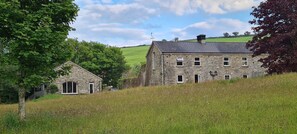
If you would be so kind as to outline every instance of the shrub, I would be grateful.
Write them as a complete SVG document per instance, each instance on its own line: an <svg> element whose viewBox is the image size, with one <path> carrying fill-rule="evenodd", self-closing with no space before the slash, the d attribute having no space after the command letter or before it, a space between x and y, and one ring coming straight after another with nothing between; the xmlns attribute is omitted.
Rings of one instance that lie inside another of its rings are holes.
<svg viewBox="0 0 297 134"><path fill-rule="evenodd" d="M58 87L56 85L52 85L52 83L47 89L47 93L49 93L53 94L57 92L58 92Z"/></svg>

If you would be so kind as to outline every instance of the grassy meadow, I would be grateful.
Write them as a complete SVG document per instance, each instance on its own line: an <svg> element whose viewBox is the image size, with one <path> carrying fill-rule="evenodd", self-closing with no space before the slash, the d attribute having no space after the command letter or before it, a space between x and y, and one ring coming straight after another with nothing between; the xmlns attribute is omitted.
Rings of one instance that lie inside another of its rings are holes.
<svg viewBox="0 0 297 134"><path fill-rule="evenodd" d="M140 64L142 62L146 63L145 57L147 53L150 46L137 46L133 47L130 47L122 48L123 54L125 57L128 65L132 66L138 64ZM247 42L252 39L252 36L241 36L243 37L239 37L221 38L207 38L206 41L209 42ZM186 40L184 41L192 42L196 42L196 40Z"/></svg>
<svg viewBox="0 0 297 134"><path fill-rule="evenodd" d="M130 89L114 92L105 92L92 95L66 96L62 96L56 95L35 101L27 102L27 109L28 117L26 123L19 123L16 118L17 105L0 105L0 134L11 133L28 133L32 134L47 133L111 133L128 134L133 133L150 134L167 133L169 134L200 133L297 133L297 73L275 76L271 76L252 79L243 79L237 80L209 82L198 84L190 84L173 86L145 87Z"/></svg>

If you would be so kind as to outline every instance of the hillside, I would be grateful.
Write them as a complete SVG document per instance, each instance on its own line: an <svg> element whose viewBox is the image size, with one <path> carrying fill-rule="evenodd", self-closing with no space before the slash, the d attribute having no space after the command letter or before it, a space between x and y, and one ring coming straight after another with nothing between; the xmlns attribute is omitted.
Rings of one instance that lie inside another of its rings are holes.
<svg viewBox="0 0 297 134"><path fill-rule="evenodd" d="M128 65L132 66L138 64L140 64L142 62L146 62L145 59L145 57L150 46L134 46L136 47L132 47L122 48L123 54L124 55Z"/></svg>
<svg viewBox="0 0 297 134"><path fill-rule="evenodd" d="M128 65L132 66L136 64L138 64L142 62L145 62L145 57L149 48L149 46L134 46L136 47L132 47L122 48L122 50L128 64ZM207 38L206 41L209 42L247 42L252 39L252 36L245 36L243 37L239 37L221 38ZM191 40L184 40L186 41L193 42L197 41L193 39Z"/></svg>
<svg viewBox="0 0 297 134"><path fill-rule="evenodd" d="M297 74L285 74L287 75L272 76L253 79L248 79L210 82L206 83L159 87L152 87L129 89L116 92L106 92L92 95L70 96L65 96L47 100L46 99L27 103L28 118L26 124L21 125L15 121L13 116L17 109L17 105L0 105L0 133L102 133L169 133L167 134L182 133L296 133L297 129L297 116L296 112L297 104Z"/></svg>

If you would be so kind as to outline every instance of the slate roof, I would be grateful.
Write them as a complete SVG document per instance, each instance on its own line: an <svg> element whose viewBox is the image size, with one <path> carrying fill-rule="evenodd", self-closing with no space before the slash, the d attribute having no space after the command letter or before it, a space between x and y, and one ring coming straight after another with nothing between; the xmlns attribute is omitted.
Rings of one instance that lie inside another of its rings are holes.
<svg viewBox="0 0 297 134"><path fill-rule="evenodd" d="M246 43L232 43L234 42L224 43L218 42L214 43L208 42L205 44L203 44L203 45L197 42L177 42L169 41L171 42L159 41L155 41L154 40L153 45L156 45L162 53L252 53L250 50L245 47L246 45Z"/></svg>

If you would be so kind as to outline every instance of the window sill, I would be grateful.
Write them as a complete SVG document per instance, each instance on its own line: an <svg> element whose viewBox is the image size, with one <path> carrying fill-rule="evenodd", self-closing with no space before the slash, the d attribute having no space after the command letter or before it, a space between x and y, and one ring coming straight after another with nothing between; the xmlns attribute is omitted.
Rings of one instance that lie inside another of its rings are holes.
<svg viewBox="0 0 297 134"><path fill-rule="evenodd" d="M224 67L230 67L230 65L224 65Z"/></svg>

